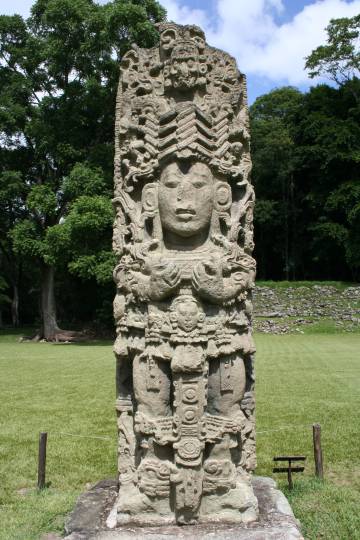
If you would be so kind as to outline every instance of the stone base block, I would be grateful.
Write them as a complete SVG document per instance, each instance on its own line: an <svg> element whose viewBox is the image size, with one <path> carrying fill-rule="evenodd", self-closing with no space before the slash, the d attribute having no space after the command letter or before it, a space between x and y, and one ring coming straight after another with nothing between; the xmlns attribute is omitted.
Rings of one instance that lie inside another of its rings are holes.
<svg viewBox="0 0 360 540"><path fill-rule="evenodd" d="M111 528L116 522L116 515L112 513L117 494L116 483L110 480L99 482L89 491L80 496L74 510L70 515L66 524L67 540L146 540L190 540L253 540L304 540L300 530L299 523L295 518L288 502L282 492L277 489L275 481L269 478L261 477L254 477L252 481L255 494L259 504L259 520L245 525L223 523L214 516L213 522L194 526L179 526L173 525L158 527L144 527L127 525L115 528Z"/></svg>

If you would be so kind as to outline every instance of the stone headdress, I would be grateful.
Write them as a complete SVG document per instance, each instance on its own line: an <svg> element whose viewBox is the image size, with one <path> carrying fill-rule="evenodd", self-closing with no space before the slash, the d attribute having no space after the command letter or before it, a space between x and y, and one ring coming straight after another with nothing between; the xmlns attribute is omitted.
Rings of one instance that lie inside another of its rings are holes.
<svg viewBox="0 0 360 540"><path fill-rule="evenodd" d="M121 64L122 74L118 90L115 133L115 206L120 214L125 205L127 216L138 213L144 184L158 181L160 167L167 162L176 159L197 160L207 164L217 178L229 183L232 191L232 203L231 214L233 225L229 240L240 241L246 252L252 252L252 226L253 190L249 181L251 166L249 147L249 127L245 76L238 71L234 57L207 45L202 30L196 26L179 26L172 23L159 24L160 44L152 49L140 49L135 46L123 57ZM124 193L131 194L128 199Z"/></svg>
<svg viewBox="0 0 360 540"><path fill-rule="evenodd" d="M196 26L177 26L170 23L159 25L160 37L160 46L149 50L139 49L135 46L123 58L121 64L122 73L117 102L116 139L116 179L129 192L140 179L153 180L160 162L174 158L194 158L206 162L218 173L240 181L247 181L250 170L248 120L245 78L238 70L234 59L226 53L206 45L203 32Z"/></svg>

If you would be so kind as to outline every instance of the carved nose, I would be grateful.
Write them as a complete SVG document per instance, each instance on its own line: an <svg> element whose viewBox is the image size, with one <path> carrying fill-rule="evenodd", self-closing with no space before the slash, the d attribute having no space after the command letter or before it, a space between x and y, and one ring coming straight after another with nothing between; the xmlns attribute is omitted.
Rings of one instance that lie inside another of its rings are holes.
<svg viewBox="0 0 360 540"><path fill-rule="evenodd" d="M184 191L184 187L185 186L181 185L178 187L177 194L177 199L178 201L182 200Z"/></svg>

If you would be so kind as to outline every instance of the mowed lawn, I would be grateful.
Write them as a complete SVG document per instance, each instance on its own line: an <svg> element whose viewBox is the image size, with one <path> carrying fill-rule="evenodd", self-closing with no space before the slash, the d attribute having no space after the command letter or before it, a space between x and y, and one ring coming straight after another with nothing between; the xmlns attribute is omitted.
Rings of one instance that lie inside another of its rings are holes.
<svg viewBox="0 0 360 540"><path fill-rule="evenodd" d="M114 408L114 361L110 343L69 345L18 343L15 333L0 337L0 536L1 540L32 540L49 531L63 532L64 517L71 509L78 495L90 484L116 474L116 426ZM295 514L301 521L305 537L309 539L341 540L360 539L360 335L297 335L275 336L257 334L257 386L258 474L272 476L273 456L280 454L303 454L307 456L306 473L295 477L295 488L290 497ZM322 483L313 480L312 422L320 422L322 426L326 481ZM39 494L36 490L38 431L48 431L48 453L47 478L50 486ZM286 483L282 477L279 482L287 495Z"/></svg>

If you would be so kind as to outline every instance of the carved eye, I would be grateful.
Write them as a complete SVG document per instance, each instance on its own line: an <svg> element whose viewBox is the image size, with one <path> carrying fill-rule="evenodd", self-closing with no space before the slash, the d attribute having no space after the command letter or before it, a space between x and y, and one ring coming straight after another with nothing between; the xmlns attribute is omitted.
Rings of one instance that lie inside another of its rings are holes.
<svg viewBox="0 0 360 540"><path fill-rule="evenodd" d="M207 183L201 180L197 180L193 182L193 186L198 189L199 189L205 186L206 184Z"/></svg>
<svg viewBox="0 0 360 540"><path fill-rule="evenodd" d="M179 182L175 180L171 179L164 181L164 183L165 187L172 188L176 188L179 184Z"/></svg>
<svg viewBox="0 0 360 540"><path fill-rule="evenodd" d="M194 66L194 61L190 59L187 63L189 68L195 67Z"/></svg>

